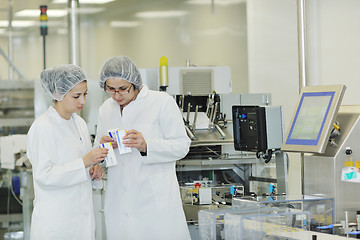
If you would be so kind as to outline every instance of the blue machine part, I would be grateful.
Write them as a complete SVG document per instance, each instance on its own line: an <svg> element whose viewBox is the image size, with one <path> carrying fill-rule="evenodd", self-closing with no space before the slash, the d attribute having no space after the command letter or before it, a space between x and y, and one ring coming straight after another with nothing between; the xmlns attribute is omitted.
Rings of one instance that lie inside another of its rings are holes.
<svg viewBox="0 0 360 240"><path fill-rule="evenodd" d="M15 194L18 195L20 194L20 177L18 176L13 176L12 179L12 187Z"/></svg>

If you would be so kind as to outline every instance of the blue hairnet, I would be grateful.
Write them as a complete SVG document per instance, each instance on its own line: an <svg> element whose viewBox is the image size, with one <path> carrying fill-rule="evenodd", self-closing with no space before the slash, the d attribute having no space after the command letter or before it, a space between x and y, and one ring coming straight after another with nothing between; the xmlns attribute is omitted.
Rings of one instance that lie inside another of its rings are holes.
<svg viewBox="0 0 360 240"><path fill-rule="evenodd" d="M84 72L80 67L70 64L65 64L63 65L59 65L55 67L48 69L44 70L41 74L41 79L42 85L46 91L50 94L52 98L60 102L66 94L76 85L81 82L86 81L86 76Z"/></svg>
<svg viewBox="0 0 360 240"><path fill-rule="evenodd" d="M100 88L104 88L106 80L114 78L115 79L123 79L133 84L134 84L135 88L137 89L141 89L142 85L142 80L140 74L140 73L136 65L129 57L123 56L115 56L106 60L100 72Z"/></svg>

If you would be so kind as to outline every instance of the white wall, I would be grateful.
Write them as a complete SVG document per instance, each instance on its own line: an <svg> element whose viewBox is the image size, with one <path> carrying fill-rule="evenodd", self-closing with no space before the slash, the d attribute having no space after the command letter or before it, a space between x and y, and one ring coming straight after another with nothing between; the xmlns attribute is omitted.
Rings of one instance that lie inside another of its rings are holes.
<svg viewBox="0 0 360 240"><path fill-rule="evenodd" d="M310 29L308 38L309 40L309 48L315 56L311 59L312 61L309 67L310 73L309 79L310 83L326 85L337 84L345 84L347 87L343 101L343 105L360 105L360 99L358 92L360 85L360 20L360 2L355 0L323 0L319 1L311 1L308 9L309 13ZM313 26L316 30L312 30Z"/></svg>
<svg viewBox="0 0 360 240"><path fill-rule="evenodd" d="M249 93L272 92L272 105L279 105L284 107L284 128L286 129L291 119L292 113L297 101L299 90L298 91L299 80L297 42L297 11L296 0L274 0L270 1L264 0L252 0L247 2L248 30L249 86ZM297 195L301 193L300 174L300 162L297 156L290 155L289 170L289 193L292 195Z"/></svg>

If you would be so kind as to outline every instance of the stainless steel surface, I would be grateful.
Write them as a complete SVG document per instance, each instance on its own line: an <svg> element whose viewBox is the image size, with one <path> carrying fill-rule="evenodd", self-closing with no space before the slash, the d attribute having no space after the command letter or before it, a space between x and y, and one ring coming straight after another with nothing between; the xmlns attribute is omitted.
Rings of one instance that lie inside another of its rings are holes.
<svg viewBox="0 0 360 240"><path fill-rule="evenodd" d="M252 158L244 158L232 159L228 159L208 160L197 159L187 160L179 160L177 164L182 165L189 165L187 166L194 165L200 165L204 166L219 165L227 165L246 164L252 164L256 163L256 161L255 156Z"/></svg>
<svg viewBox="0 0 360 240"><path fill-rule="evenodd" d="M214 124L216 113L218 110L218 103L217 101L213 107L210 117L210 124Z"/></svg>
<svg viewBox="0 0 360 240"><path fill-rule="evenodd" d="M32 171L31 169L27 169L23 170L22 168L21 173L22 173L21 178L21 190L23 194L22 198L23 200L23 214L24 236L24 240L29 240L30 238L30 234L31 222L33 207L34 194L33 185L33 178Z"/></svg>
<svg viewBox="0 0 360 240"><path fill-rule="evenodd" d="M211 101L210 95L211 97L210 93L208 99L206 109L205 115L206 114L208 117L210 109L210 105L212 104Z"/></svg>
<svg viewBox="0 0 360 240"><path fill-rule="evenodd" d="M282 145L284 138L283 116L282 111L283 113L282 107L280 106L267 106L265 107L266 119L266 125L267 141L268 149L280 149Z"/></svg>
<svg viewBox="0 0 360 240"><path fill-rule="evenodd" d="M198 112L198 107L199 109L198 105L196 105L194 117L193 124L193 129L196 129L196 124ZM190 109L189 106L188 109Z"/></svg>
<svg viewBox="0 0 360 240"><path fill-rule="evenodd" d="M9 61L12 62L13 62L13 29L12 25L13 15L13 4L12 0L8 0L9 5L8 6L8 31L9 35L8 37L9 41L8 50ZM10 65L9 68L9 79L12 80L13 80L13 65Z"/></svg>
<svg viewBox="0 0 360 240"><path fill-rule="evenodd" d="M340 129L341 133L335 140L338 146L342 145L347 138L347 137L353 130L355 124L358 119L359 118L358 113L360 114L360 106L350 106L344 105L340 107L339 113L336 120L340 123L341 127ZM339 149L338 147L335 147L328 144L327 148L322 156L333 157L336 155Z"/></svg>
<svg viewBox="0 0 360 240"><path fill-rule="evenodd" d="M214 106L212 103L210 107L210 112L209 119L210 125L212 123L212 119L214 114L215 108L214 110Z"/></svg>
<svg viewBox="0 0 360 240"><path fill-rule="evenodd" d="M190 130L188 126L185 126L185 129L188 135L191 140L195 140L196 139L194 135L191 130Z"/></svg>
<svg viewBox="0 0 360 240"><path fill-rule="evenodd" d="M306 14L305 16L306 10L306 0L297 0L297 14L298 36L298 45L299 67L299 92L301 91L302 87L307 86L306 77L306 46Z"/></svg>
<svg viewBox="0 0 360 240"><path fill-rule="evenodd" d="M191 104L189 103L187 107L187 111L186 120L188 123L190 120L189 118L190 114L190 108Z"/></svg>
<svg viewBox="0 0 360 240"><path fill-rule="evenodd" d="M348 211L345 211L345 232L348 232L349 230L349 224ZM346 234L346 237L349 237L349 234Z"/></svg>
<svg viewBox="0 0 360 240"><path fill-rule="evenodd" d="M225 129L222 129L225 136L225 138L218 132L212 129L202 129L194 131L194 136L195 134L196 139L191 142L191 147L197 146L218 145L229 145L233 144L233 138L228 129L224 128Z"/></svg>
<svg viewBox="0 0 360 240"><path fill-rule="evenodd" d="M252 105L255 103L259 105L266 105L264 106L270 105L272 104L271 99L271 93L252 93L250 94L241 94L240 97L240 105Z"/></svg>
<svg viewBox="0 0 360 240"><path fill-rule="evenodd" d="M225 139L226 135L223 130L218 126L220 125L215 125L215 129L220 133L221 137L221 139Z"/></svg>
<svg viewBox="0 0 360 240"><path fill-rule="evenodd" d="M70 57L70 63L74 64L75 65L80 65L80 51L79 26L78 15L77 10L79 6L79 1L77 0L68 0L68 6L70 10L68 14L68 19L69 23L68 25L69 29L69 33Z"/></svg>
<svg viewBox="0 0 360 240"><path fill-rule="evenodd" d="M358 200L360 197L359 184L341 181L341 171L344 166L344 162L349 160L349 157L345 153L346 149L348 148L352 149L352 156L355 161L360 159L359 137L360 135L360 106L341 106L336 120L339 121L342 127L341 130L342 133L337 140L339 144L337 148L328 145L324 154L305 154L304 159L304 169L305 173L304 178L304 189L306 195L317 194L335 198L335 219L337 223L345 219L345 211L348 211L350 220L355 219L356 211L360 209L360 203Z"/></svg>
<svg viewBox="0 0 360 240"><path fill-rule="evenodd" d="M275 154L276 168L277 188L277 193L280 194L287 194L289 193L287 181L288 179L288 157L286 153L284 152L280 152Z"/></svg>
<svg viewBox="0 0 360 240"><path fill-rule="evenodd" d="M243 176L247 179L249 173L245 174L244 169L241 169L237 166L250 166L254 164L258 163L258 159L256 159L255 155L238 155L240 156L230 158L220 159L184 159L177 161L177 171L180 172L193 171L216 170L231 170L235 172L239 176Z"/></svg>
<svg viewBox="0 0 360 240"><path fill-rule="evenodd" d="M181 98L182 99L180 109L183 113L184 107L184 95L182 95Z"/></svg>

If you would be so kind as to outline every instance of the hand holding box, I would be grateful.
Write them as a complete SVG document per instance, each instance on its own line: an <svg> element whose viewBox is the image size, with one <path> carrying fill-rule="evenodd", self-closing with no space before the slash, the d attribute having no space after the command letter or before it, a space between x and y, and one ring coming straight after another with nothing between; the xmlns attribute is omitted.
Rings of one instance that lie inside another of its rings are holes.
<svg viewBox="0 0 360 240"><path fill-rule="evenodd" d="M107 148L109 150L107 156L105 158L105 163L106 167L114 166L117 165L117 162L111 142L109 142L101 144L102 149L103 148Z"/></svg>
<svg viewBox="0 0 360 240"><path fill-rule="evenodd" d="M131 152L131 148L125 146L124 144L123 137L124 137L126 133L126 129L118 130L120 129L109 129L108 132L109 136L115 140L118 144L118 150L120 154L130 153Z"/></svg>

